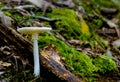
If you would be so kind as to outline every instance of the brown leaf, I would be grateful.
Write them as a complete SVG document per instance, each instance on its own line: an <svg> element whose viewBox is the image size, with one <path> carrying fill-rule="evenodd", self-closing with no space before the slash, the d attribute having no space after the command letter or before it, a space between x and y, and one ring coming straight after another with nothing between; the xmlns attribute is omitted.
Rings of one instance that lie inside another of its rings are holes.
<svg viewBox="0 0 120 82"><path fill-rule="evenodd" d="M7 63L7 62L0 61L0 66L8 67L11 66L11 63Z"/></svg>
<svg viewBox="0 0 120 82"><path fill-rule="evenodd" d="M11 50L10 47L6 46L2 46L4 47L0 47L0 52L4 53L2 54L10 55L11 54Z"/></svg>
<svg viewBox="0 0 120 82"><path fill-rule="evenodd" d="M74 4L72 0L67 0L63 1L57 2L57 4L68 6L70 8L76 7L75 6L75 2Z"/></svg>
<svg viewBox="0 0 120 82"><path fill-rule="evenodd" d="M105 27L104 27L101 29L97 30L97 33L100 34L109 34L113 35L114 34L115 36L116 32L115 29L111 28L113 29L109 28L109 29Z"/></svg>
<svg viewBox="0 0 120 82"><path fill-rule="evenodd" d="M101 12L108 14L115 14L118 10L114 8L101 8Z"/></svg>
<svg viewBox="0 0 120 82"><path fill-rule="evenodd" d="M72 44L80 44L80 40L69 40L69 43Z"/></svg>
<svg viewBox="0 0 120 82"><path fill-rule="evenodd" d="M41 8L42 8L43 4L44 4L44 0L26 0L28 1Z"/></svg>
<svg viewBox="0 0 120 82"><path fill-rule="evenodd" d="M113 28L118 26L110 20L103 18L103 19L107 24L110 28Z"/></svg>
<svg viewBox="0 0 120 82"><path fill-rule="evenodd" d="M61 58L54 45L50 44L52 45L49 45L45 47L44 47L43 51L46 52L49 57L58 63L62 66L63 66L62 61L61 63Z"/></svg>
<svg viewBox="0 0 120 82"><path fill-rule="evenodd" d="M66 5L71 8L75 6L75 5L72 0L66 0L68 1L64 1L63 4Z"/></svg>

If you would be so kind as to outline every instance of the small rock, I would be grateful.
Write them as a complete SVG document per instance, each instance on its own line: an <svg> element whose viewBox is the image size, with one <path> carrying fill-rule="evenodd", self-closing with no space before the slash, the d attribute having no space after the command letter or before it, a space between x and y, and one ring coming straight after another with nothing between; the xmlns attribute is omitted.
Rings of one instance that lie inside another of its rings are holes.
<svg viewBox="0 0 120 82"><path fill-rule="evenodd" d="M118 39L112 42L112 46L115 48L120 48L120 39Z"/></svg>

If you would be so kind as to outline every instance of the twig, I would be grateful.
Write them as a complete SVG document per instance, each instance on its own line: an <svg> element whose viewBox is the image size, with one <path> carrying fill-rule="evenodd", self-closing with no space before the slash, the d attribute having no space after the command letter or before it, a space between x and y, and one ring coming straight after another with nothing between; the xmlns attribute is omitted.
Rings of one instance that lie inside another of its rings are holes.
<svg viewBox="0 0 120 82"><path fill-rule="evenodd" d="M19 10L31 8L35 8L35 6L33 5L24 5L22 6L16 6L12 8L13 7L9 7L5 6L0 9L5 10L17 9L21 9Z"/></svg>
<svg viewBox="0 0 120 82"><path fill-rule="evenodd" d="M31 18L33 18L38 19L42 21L53 22L59 21L61 19L52 19L42 16L31 16Z"/></svg>

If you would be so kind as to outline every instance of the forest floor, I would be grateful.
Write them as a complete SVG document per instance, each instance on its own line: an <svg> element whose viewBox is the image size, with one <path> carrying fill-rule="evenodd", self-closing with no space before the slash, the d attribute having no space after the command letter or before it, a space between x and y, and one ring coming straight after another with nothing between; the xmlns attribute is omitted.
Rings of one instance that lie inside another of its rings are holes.
<svg viewBox="0 0 120 82"><path fill-rule="evenodd" d="M44 6L39 8L39 7L32 5L28 1L18 0L12 0L9 2L5 1L1 1L0 6L1 12L0 10L1 24L4 24L2 25L13 27L15 30L20 27L39 26L45 26L52 27L53 31L53 33L45 34L42 35L45 37L39 37L39 47L42 51L47 48L48 52L52 47L52 53L57 54L57 55L50 56L56 61L61 64L61 60L63 65L74 74L79 77L84 82L120 82L120 12L120 7L117 3L112 0L104 0L106 1L100 0L96 0L98 1L92 0L67 0L60 3L57 1L51 0L51 2L45 1ZM0 82L35 82L39 81L46 82L52 82L49 77L46 80L47 76L43 73L46 69L42 68L43 69L42 74L42 78L35 78L32 74L33 67L33 63L28 62L28 60L24 60L22 57L12 53L13 50L11 50L12 46L3 44L1 44L4 43L1 39L0 44ZM23 35L29 39L31 39L31 37L26 35L27 36ZM77 56L73 56L73 54L80 54ZM52 79L53 78L57 76L51 75ZM71 57L69 57L65 55L69 55ZM59 52L60 56L57 52ZM87 54L87 56L83 55ZM84 69L81 71L79 70ZM46 72L49 74L51 73ZM78 28L81 27L80 29ZM30 68L32 69L27 69ZM27 77L25 76L28 75Z"/></svg>

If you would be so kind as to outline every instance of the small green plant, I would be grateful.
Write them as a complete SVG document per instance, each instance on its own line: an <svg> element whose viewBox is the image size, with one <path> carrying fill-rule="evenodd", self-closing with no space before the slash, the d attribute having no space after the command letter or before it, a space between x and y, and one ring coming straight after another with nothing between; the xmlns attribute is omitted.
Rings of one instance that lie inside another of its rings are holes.
<svg viewBox="0 0 120 82"><path fill-rule="evenodd" d="M98 72L103 73L101 74L105 74L107 72L113 71L114 69L114 72L117 68L116 64L112 59L105 55L100 55L94 59L93 60L94 65L98 68Z"/></svg>

